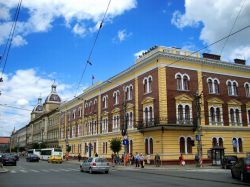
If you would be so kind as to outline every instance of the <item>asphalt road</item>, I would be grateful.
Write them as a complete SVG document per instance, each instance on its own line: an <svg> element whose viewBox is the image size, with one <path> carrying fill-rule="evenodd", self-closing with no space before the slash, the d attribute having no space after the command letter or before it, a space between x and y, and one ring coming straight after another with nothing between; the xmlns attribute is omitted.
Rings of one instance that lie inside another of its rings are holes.
<svg viewBox="0 0 250 187"><path fill-rule="evenodd" d="M79 171L79 165L74 163L53 164L42 161L38 163L33 163L25 162L25 160L20 160L16 166L6 166L9 172L5 173L0 173L0 187L58 187L73 187L77 186L94 187L96 186L101 187L110 187L117 186L122 187L133 186L154 187L167 186L171 187L176 186L195 187L193 186L202 187L230 187L245 186L249 184L238 181L231 178L229 170L192 170L188 171L168 170L146 170L140 169L136 170L130 168L126 169L112 168L110 174L95 174L83 173Z"/></svg>

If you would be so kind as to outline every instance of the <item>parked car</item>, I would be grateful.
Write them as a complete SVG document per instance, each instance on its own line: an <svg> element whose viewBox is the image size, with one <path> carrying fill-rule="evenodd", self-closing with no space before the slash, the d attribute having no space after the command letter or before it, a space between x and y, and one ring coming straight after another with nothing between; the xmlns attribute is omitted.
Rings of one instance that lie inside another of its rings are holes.
<svg viewBox="0 0 250 187"><path fill-rule="evenodd" d="M6 165L12 165L16 166L16 159L14 155L12 154L3 154L1 160L2 160L2 164L5 166Z"/></svg>
<svg viewBox="0 0 250 187"><path fill-rule="evenodd" d="M237 156L231 155L225 155L223 159L221 164L223 169L227 169L232 167L238 160Z"/></svg>
<svg viewBox="0 0 250 187"><path fill-rule="evenodd" d="M49 163L62 163L63 162L62 157L61 155L53 155L49 157L48 162Z"/></svg>
<svg viewBox="0 0 250 187"><path fill-rule="evenodd" d="M107 174L109 173L109 168L110 170L109 162L104 158L98 157L92 158L93 157L89 158L80 164L80 170L81 172L85 171L90 173L90 174L94 172L103 172Z"/></svg>
<svg viewBox="0 0 250 187"><path fill-rule="evenodd" d="M245 181L250 181L250 158L241 158L232 166L231 171L232 178L237 178L241 180L242 181L247 182Z"/></svg>
<svg viewBox="0 0 250 187"><path fill-rule="evenodd" d="M12 155L15 157L16 161L19 161L19 158L18 153L17 155L16 153Z"/></svg>
<svg viewBox="0 0 250 187"><path fill-rule="evenodd" d="M40 159L37 155L33 154L28 154L26 158L26 161L29 162L39 162L39 158Z"/></svg>

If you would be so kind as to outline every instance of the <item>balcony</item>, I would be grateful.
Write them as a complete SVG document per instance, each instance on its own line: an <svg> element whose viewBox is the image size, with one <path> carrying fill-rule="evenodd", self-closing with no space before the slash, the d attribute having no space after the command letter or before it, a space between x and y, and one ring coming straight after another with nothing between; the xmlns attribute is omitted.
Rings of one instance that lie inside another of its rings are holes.
<svg viewBox="0 0 250 187"><path fill-rule="evenodd" d="M161 123L167 119L157 119L155 118L151 120L146 122L141 122L143 121L138 122L137 127L137 129L141 132L149 131L160 130L164 131L165 129L174 130L185 130L190 131L188 130L193 130L193 125L194 127L193 121L191 119L187 120L177 120L176 123Z"/></svg>

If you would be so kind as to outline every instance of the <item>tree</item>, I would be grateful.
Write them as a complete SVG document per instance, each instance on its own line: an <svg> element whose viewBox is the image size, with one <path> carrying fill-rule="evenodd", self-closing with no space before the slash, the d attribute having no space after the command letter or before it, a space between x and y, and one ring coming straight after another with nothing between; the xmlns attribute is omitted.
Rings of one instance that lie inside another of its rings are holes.
<svg viewBox="0 0 250 187"><path fill-rule="evenodd" d="M66 150L68 153L71 151L71 146L69 145L67 145Z"/></svg>
<svg viewBox="0 0 250 187"><path fill-rule="evenodd" d="M118 153L121 149L122 147L121 142L121 138L116 138L118 137L114 138L110 141L110 148L114 153Z"/></svg>

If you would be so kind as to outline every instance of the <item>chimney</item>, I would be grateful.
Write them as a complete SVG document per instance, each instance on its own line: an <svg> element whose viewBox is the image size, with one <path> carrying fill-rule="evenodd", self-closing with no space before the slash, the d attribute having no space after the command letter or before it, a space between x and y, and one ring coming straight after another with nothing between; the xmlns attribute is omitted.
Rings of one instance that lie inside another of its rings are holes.
<svg viewBox="0 0 250 187"><path fill-rule="evenodd" d="M203 58L211 59L216 60L220 60L220 55L211 54L207 53L203 53Z"/></svg>
<svg viewBox="0 0 250 187"><path fill-rule="evenodd" d="M246 64L246 60L240 59L236 59L238 58L234 59L235 64L239 64L244 65Z"/></svg>

